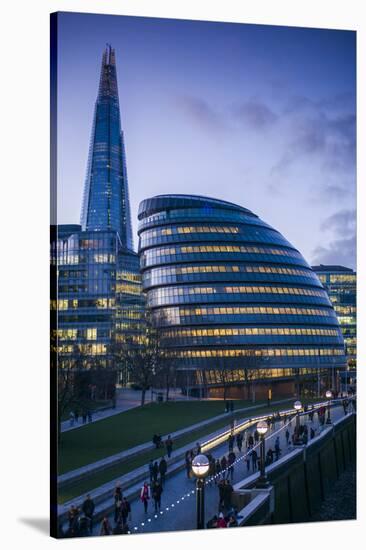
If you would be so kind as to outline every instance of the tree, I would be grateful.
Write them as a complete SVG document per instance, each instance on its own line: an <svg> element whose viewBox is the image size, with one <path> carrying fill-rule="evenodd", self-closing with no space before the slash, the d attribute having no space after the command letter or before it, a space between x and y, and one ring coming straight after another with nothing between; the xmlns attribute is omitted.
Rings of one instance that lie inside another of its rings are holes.
<svg viewBox="0 0 366 550"><path fill-rule="evenodd" d="M252 349L248 351L248 355L246 359L245 364L243 367L244 379L244 385L246 389L246 397L249 401L250 397L250 391L257 376L258 370L263 360L267 359L262 357L262 352L258 350Z"/></svg>
<svg viewBox="0 0 366 550"><path fill-rule="evenodd" d="M223 390L223 398L225 402L227 397L227 392L229 385L230 381L229 374L229 370L225 365L225 363L221 363L217 369L216 370L216 378L218 381L221 386L222 384Z"/></svg>
<svg viewBox="0 0 366 550"><path fill-rule="evenodd" d="M150 311L146 311L140 325L140 329L138 333L125 335L123 341L115 340L112 348L115 359L118 363L126 365L131 376L131 380L142 389L141 399L141 407L145 402L146 392L155 381L162 366L163 358L165 361L165 355L161 343L161 338L159 330L153 324Z"/></svg>
<svg viewBox="0 0 366 550"><path fill-rule="evenodd" d="M57 411L58 431L58 438L60 441L61 433L61 423L66 413L76 407L80 406L80 401L81 393L78 389L78 379L77 375L82 365L83 358L77 345L75 344L72 355L68 358L63 358L61 365L57 367L57 385L58 407Z"/></svg>

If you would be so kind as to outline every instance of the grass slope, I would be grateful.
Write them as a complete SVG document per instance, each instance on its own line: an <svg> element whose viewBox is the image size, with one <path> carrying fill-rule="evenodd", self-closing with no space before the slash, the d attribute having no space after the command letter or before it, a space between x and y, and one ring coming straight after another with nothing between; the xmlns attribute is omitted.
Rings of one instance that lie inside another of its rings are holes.
<svg viewBox="0 0 366 550"><path fill-rule="evenodd" d="M102 420L86 425L75 430L62 433L59 454L59 474L64 473L151 440L154 433L159 433L163 435L179 430L201 421L218 415L224 412L224 405L222 401L181 401L177 402L152 403L132 409ZM254 405L248 401L235 401L235 409Z"/></svg>

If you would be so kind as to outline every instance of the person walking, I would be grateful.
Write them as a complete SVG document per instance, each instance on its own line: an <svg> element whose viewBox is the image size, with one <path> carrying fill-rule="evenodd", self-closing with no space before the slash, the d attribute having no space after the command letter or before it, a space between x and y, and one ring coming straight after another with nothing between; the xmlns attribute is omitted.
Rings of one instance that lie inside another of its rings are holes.
<svg viewBox="0 0 366 550"><path fill-rule="evenodd" d="M101 524L100 533L99 533L101 536L106 535L111 535L112 530L108 518L105 516L102 521Z"/></svg>
<svg viewBox="0 0 366 550"><path fill-rule="evenodd" d="M258 443L259 441L259 433L257 429L255 429L254 434L254 439L255 443Z"/></svg>
<svg viewBox="0 0 366 550"><path fill-rule="evenodd" d="M152 497L154 501L155 508L155 512L160 512L161 506L161 496L163 491L163 487L158 481L154 483L152 490Z"/></svg>
<svg viewBox="0 0 366 550"><path fill-rule="evenodd" d="M123 499L121 505L121 515L122 527L126 526L127 522L127 518L131 520L131 507L129 502L126 497L123 497Z"/></svg>
<svg viewBox="0 0 366 550"><path fill-rule="evenodd" d="M168 458L170 458L172 452L173 446L173 440L172 440L170 435L168 435L168 437L165 443L167 454Z"/></svg>
<svg viewBox="0 0 366 550"><path fill-rule="evenodd" d="M228 444L229 452L233 451L234 444L235 440L235 437L231 434L228 439Z"/></svg>
<svg viewBox="0 0 366 550"><path fill-rule="evenodd" d="M229 510L231 506L231 502L233 490L233 488L231 484L228 479L225 481L224 492L224 508L225 510Z"/></svg>
<svg viewBox="0 0 366 550"><path fill-rule="evenodd" d="M287 446L289 445L289 443L290 433L288 429L287 428L285 434Z"/></svg>
<svg viewBox="0 0 366 550"><path fill-rule="evenodd" d="M90 534L92 534L93 528L93 518L95 507L94 501L91 498L89 494L88 494L82 505L82 510L85 516L88 518L89 522L89 526Z"/></svg>
<svg viewBox="0 0 366 550"><path fill-rule="evenodd" d="M310 430L310 439L313 439L315 436L315 431L313 427L311 427Z"/></svg>
<svg viewBox="0 0 366 550"><path fill-rule="evenodd" d="M224 505L224 496L225 484L225 480L223 479L221 479L218 484L219 497L219 501L218 510L220 513L223 509Z"/></svg>
<svg viewBox="0 0 366 550"><path fill-rule="evenodd" d="M87 414L85 410L83 410L82 416L82 420L83 424L86 424L87 420Z"/></svg>
<svg viewBox="0 0 366 550"><path fill-rule="evenodd" d="M73 412L71 411L69 415L70 428L74 426L75 418L75 416Z"/></svg>
<svg viewBox="0 0 366 550"><path fill-rule="evenodd" d="M159 466L157 461L155 461L153 465L152 477L152 481L154 482L157 481L158 476L159 472Z"/></svg>
<svg viewBox="0 0 366 550"><path fill-rule="evenodd" d="M255 449L252 449L251 457L252 459L252 467L253 471L256 471L257 467L258 455Z"/></svg>
<svg viewBox="0 0 366 550"><path fill-rule="evenodd" d="M88 410L87 415L88 421L89 423L92 422L92 414L91 410Z"/></svg>
<svg viewBox="0 0 366 550"><path fill-rule="evenodd" d="M119 521L120 517L120 512L123 495L120 483L117 483L114 492L114 522L116 523Z"/></svg>
<svg viewBox="0 0 366 550"><path fill-rule="evenodd" d="M70 509L68 511L68 532L69 532L71 536L76 536L78 531L79 510L75 505L71 505Z"/></svg>
<svg viewBox="0 0 366 550"><path fill-rule="evenodd" d="M160 461L159 465L160 481L162 486L163 486L165 482L165 478L167 470L167 463L164 456L163 456Z"/></svg>
<svg viewBox="0 0 366 550"><path fill-rule="evenodd" d="M76 424L78 424L79 416L79 412L77 408L74 412L74 415Z"/></svg>
<svg viewBox="0 0 366 550"><path fill-rule="evenodd" d="M142 502L144 506L144 510L145 514L147 514L148 504L148 502L150 498L150 488L147 482L144 482L143 486L141 489L140 495L140 499Z"/></svg>
<svg viewBox="0 0 366 550"><path fill-rule="evenodd" d="M231 482L232 480L233 482L234 470L234 465L236 458L235 452L231 451L228 456L228 471L227 478L228 480L230 475Z"/></svg>
<svg viewBox="0 0 366 550"><path fill-rule="evenodd" d="M254 446L254 439L252 434L250 432L248 439L248 447L251 448Z"/></svg>
<svg viewBox="0 0 366 550"><path fill-rule="evenodd" d="M243 439L243 435L242 433L238 433L236 437L236 441L238 450L240 453L242 450Z"/></svg>

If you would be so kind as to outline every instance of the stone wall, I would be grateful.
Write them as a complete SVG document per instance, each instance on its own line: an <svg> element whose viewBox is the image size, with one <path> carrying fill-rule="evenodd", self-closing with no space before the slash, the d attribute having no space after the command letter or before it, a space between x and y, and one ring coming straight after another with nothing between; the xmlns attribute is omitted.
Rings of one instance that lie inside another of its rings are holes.
<svg viewBox="0 0 366 550"><path fill-rule="evenodd" d="M243 498L245 493L247 500L249 491L253 510L249 510L250 506L243 504L243 520L240 525L251 525L265 523L275 524L312 521L335 482L343 472L355 464L356 460L356 414L350 414L338 421L330 428L325 429L323 433L307 445L295 450L267 468L267 476L270 483L269 490L256 490L255 485L259 474L252 476L238 488L237 495L238 499ZM258 504L254 513L254 504L261 492L264 498ZM264 499L268 501L266 507Z"/></svg>

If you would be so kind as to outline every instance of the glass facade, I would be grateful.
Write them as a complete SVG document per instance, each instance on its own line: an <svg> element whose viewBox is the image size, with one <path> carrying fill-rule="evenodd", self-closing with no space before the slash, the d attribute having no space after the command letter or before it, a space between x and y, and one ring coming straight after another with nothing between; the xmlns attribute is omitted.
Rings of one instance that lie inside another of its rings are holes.
<svg viewBox="0 0 366 550"><path fill-rule="evenodd" d="M317 266L313 266L313 270L317 273L320 280L328 294L337 316L343 334L349 366L356 366L356 316L357 312L356 307L356 274L352 269L341 266L327 265L321 265Z"/></svg>
<svg viewBox="0 0 366 550"><path fill-rule="evenodd" d="M121 126L115 56L115 50L108 46L103 55L99 89L95 107L94 118L90 143L89 156L81 216L81 224L84 231L109 230L118 232L122 246L132 250L133 246L125 151L123 134Z"/></svg>
<svg viewBox="0 0 366 550"><path fill-rule="evenodd" d="M131 223L125 153L121 127L114 51L109 45L103 55L100 81L94 116L81 217L81 225L59 225L53 230L54 237L51 243L51 261L57 272L57 297L51 303L51 308L56 311L56 325L51 336L52 345L58 354L58 366L91 368L96 367L115 368L114 344L125 339L132 333L136 333L143 309L138 255L133 251ZM119 365L123 383L127 381L127 370Z"/></svg>
<svg viewBox="0 0 366 550"><path fill-rule="evenodd" d="M332 303L317 276L298 251L277 231L247 209L234 204L205 197L178 195L163 195L142 201L139 210L139 251L143 288L146 293L147 305L152 311L156 323L160 327L166 353L183 377L186 370L194 375L196 383L208 386L222 382L222 371L232 383L240 384L248 375L248 368L256 379L293 377L295 373L332 370L345 365L344 343L339 323Z"/></svg>

